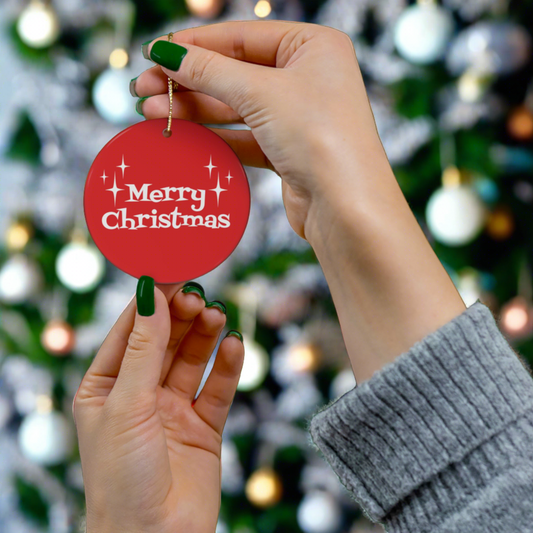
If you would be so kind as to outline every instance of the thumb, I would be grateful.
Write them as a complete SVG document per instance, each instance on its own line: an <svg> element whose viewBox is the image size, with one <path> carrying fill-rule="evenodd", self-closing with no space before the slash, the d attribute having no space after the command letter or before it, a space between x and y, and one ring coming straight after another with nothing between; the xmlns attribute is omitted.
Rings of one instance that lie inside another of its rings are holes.
<svg viewBox="0 0 533 533"><path fill-rule="evenodd" d="M137 286L135 319L133 328L129 336L127 345L118 375L113 389L122 396L127 396L133 399L138 397L139 393L154 393L159 382L166 350L168 346L170 334L170 314L167 299L164 293L155 286L153 277L141 276Z"/></svg>
<svg viewBox="0 0 533 533"><path fill-rule="evenodd" d="M272 75L273 69L264 66L237 60L214 51L187 43L180 44L163 40L156 40L147 47L143 52L146 58L150 59L161 66L166 75L185 87L211 96L228 105L238 113L242 115L239 109L248 108L250 101L250 96L259 83L264 84Z"/></svg>

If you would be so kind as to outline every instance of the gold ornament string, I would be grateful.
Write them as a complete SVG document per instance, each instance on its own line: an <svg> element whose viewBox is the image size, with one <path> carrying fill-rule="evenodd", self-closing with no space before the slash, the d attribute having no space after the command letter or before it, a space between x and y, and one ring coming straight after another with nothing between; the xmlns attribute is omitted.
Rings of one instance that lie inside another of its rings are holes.
<svg viewBox="0 0 533 533"><path fill-rule="evenodd" d="M178 84L168 77L168 84L169 106L169 113L167 127L163 132L164 137L170 137L172 133L171 128L172 118L173 96L173 91L178 89ZM173 32L168 33L168 41L171 42L172 40Z"/></svg>

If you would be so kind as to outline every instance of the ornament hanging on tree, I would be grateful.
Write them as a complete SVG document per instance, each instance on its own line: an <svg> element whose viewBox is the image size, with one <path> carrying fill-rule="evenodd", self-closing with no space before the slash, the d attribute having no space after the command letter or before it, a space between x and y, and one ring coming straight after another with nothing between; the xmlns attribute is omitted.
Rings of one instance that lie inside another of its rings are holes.
<svg viewBox="0 0 533 533"><path fill-rule="evenodd" d="M177 283L201 276L217 267L231 254L241 239L248 221L250 206L250 190L243 166L231 147L218 135L202 125L180 119L175 120L172 127L172 106L173 82L168 78L170 108L169 118L149 120L135 124L115 136L98 154L89 171L84 191L84 208L88 229L97 247L110 262L133 277L150 276L158 283Z"/></svg>
<svg viewBox="0 0 533 533"><path fill-rule="evenodd" d="M189 10L191 14L205 19L213 19L219 15L224 5L224 0L186 0L186 5Z"/></svg>
<svg viewBox="0 0 533 533"><path fill-rule="evenodd" d="M282 494L282 484L278 475L275 470L269 467L263 467L253 472L247 481L245 487L245 494L249 501L258 507L265 508L271 507L280 501Z"/></svg>
<svg viewBox="0 0 533 533"><path fill-rule="evenodd" d="M500 311L500 324L502 329L507 336L516 340L528 337L533 333L533 305L525 297L518 295L504 305Z"/></svg>
<svg viewBox="0 0 533 533"><path fill-rule="evenodd" d="M21 14L17 22L17 31L22 41L30 47L38 49L48 47L56 41L59 35L59 24L57 16L53 8L48 0L31 0L29 4Z"/></svg>
<svg viewBox="0 0 533 533"><path fill-rule="evenodd" d="M16 252L23 250L28 243L33 234L33 228L28 222L22 221L17 221L10 225L6 231L5 238L7 248L11 251Z"/></svg>
<svg viewBox="0 0 533 533"><path fill-rule="evenodd" d="M449 246L458 246L467 244L476 238L484 226L487 213L486 207L479 196L469 182L468 175L459 171L456 167L450 166L443 172L442 181L443 186L434 192L430 198L426 207L426 222L432 234L436 240Z"/></svg>
<svg viewBox="0 0 533 533"><path fill-rule="evenodd" d="M45 401L39 402L37 410L25 417L20 426L18 436L18 442L21 451L26 458L42 466L50 466L65 462L73 451L74 443L74 432L71 424L62 412L52 410L50 397Z"/></svg>
<svg viewBox="0 0 533 533"><path fill-rule="evenodd" d="M530 270L528 264L527 255L520 265L518 277L518 295L501 307L500 314L500 324L503 332L512 340L519 340L529 338L533 333L533 285Z"/></svg>
<svg viewBox="0 0 533 533"><path fill-rule="evenodd" d="M414 63L423 64L432 63L442 58L454 29L454 21L449 11L439 6L435 0L419 0L417 4L406 8L398 19L394 31L394 42L399 53L406 59Z"/></svg>
<svg viewBox="0 0 533 533"><path fill-rule="evenodd" d="M129 92L129 83L132 75L122 68L112 68L110 67L102 72L95 81L92 91L92 99L96 109L101 116L110 123L119 125L134 122L139 118L131 104L131 96Z"/></svg>
<svg viewBox="0 0 533 533"><path fill-rule="evenodd" d="M37 292L41 287L43 283L43 278L42 273L37 263L24 254L17 254L10 257L2 266L0 270L0 300L6 303L15 304L22 303Z"/></svg>
<svg viewBox="0 0 533 533"><path fill-rule="evenodd" d="M75 344L75 336L74 329L66 321L55 319L48 322L42 332L41 337L41 342L44 348L52 355L62 356L71 352Z"/></svg>
<svg viewBox="0 0 533 533"><path fill-rule="evenodd" d="M328 492L321 490L313 490L306 494L300 504L297 511L297 520L300 527L305 533L334 533L339 530L341 523L342 511L335 497Z"/></svg>
<svg viewBox="0 0 533 533"><path fill-rule="evenodd" d="M461 75L457 81L457 89L459 97L463 102L474 103L482 100L486 94L494 76L479 72L474 68L469 68Z"/></svg>
<svg viewBox="0 0 533 533"><path fill-rule="evenodd" d="M64 246L59 253L56 260L56 274L63 285L72 291L78 293L83 293L91 291L99 284L103 277L105 272L105 260L99 250L94 246L89 244L86 236L83 231L79 229L75 229L72 233L71 242Z"/></svg>
<svg viewBox="0 0 533 533"><path fill-rule="evenodd" d="M533 138L533 112L528 106L522 105L512 110L507 119L507 129L510 135L516 139L522 141L527 141Z"/></svg>
<svg viewBox="0 0 533 533"><path fill-rule="evenodd" d="M467 69L473 66L479 72L489 74L504 75L518 70L529 60L531 48L531 38L526 30L512 22L482 21L468 27L459 34L450 47L446 59L447 67L453 75L459 75Z"/></svg>
<svg viewBox="0 0 533 533"><path fill-rule="evenodd" d="M512 213L510 209L504 206L499 206L489 213L486 225L486 230L490 237L496 240L503 240L509 238L514 230L514 221Z"/></svg>

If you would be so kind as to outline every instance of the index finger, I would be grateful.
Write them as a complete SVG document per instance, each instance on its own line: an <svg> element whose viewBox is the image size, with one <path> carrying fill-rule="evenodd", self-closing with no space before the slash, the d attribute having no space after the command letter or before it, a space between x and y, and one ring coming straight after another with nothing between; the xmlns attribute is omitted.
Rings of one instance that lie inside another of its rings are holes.
<svg viewBox="0 0 533 533"><path fill-rule="evenodd" d="M308 23L301 22L270 20L246 20L221 22L184 29L173 33L172 42L177 43L192 44L221 54L232 58L266 66L283 67L288 60L287 56L278 57L278 52L285 36L292 31L299 30L306 26L312 26ZM147 43L143 47L143 56L148 58L147 51L151 43L160 40L167 40L165 35Z"/></svg>

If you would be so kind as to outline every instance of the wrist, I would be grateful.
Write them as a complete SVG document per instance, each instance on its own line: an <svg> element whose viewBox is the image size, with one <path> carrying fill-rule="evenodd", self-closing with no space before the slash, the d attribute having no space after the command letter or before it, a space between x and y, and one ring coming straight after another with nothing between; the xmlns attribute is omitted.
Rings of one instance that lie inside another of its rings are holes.
<svg viewBox="0 0 533 533"><path fill-rule="evenodd" d="M320 195L316 195L310 205L305 225L305 235L315 252L327 280L339 319L349 357L358 382L370 378L373 373L409 349L412 345L462 312L465 306L451 279L434 252L410 208L388 164L379 159L372 161L373 167L355 164L349 157L344 163L330 163L327 172L316 183L334 183L328 187L323 187Z"/></svg>

